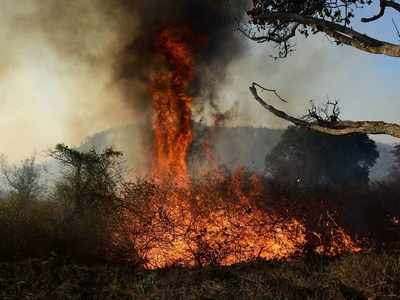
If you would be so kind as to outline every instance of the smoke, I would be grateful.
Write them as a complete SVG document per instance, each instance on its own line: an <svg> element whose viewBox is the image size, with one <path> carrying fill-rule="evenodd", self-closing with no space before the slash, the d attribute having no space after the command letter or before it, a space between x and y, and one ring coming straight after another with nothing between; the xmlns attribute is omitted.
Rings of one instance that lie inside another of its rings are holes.
<svg viewBox="0 0 400 300"><path fill-rule="evenodd" d="M141 146L146 149L143 153L150 153L148 145L151 144L152 131L151 122L152 102L149 91L153 76L161 69L157 45L159 33L166 28L184 28L189 30L190 35L185 34L186 42L190 44L194 57L194 67L195 75L190 87L190 94L193 98L194 104L192 111L197 118L219 113L219 108L216 97L219 90L226 78L226 70L230 63L241 55L244 49L240 36L235 31L235 22L244 14L246 1L229 1L193 0L189 1L183 0L176 1L160 0L150 1L115 1L116 5L121 5L136 16L137 26L131 40L116 62L116 79L125 95L124 100L135 112L139 113L148 125L139 135L144 141ZM141 161L147 158L142 156Z"/></svg>
<svg viewBox="0 0 400 300"><path fill-rule="evenodd" d="M131 34L124 23L131 23L133 28L134 21L129 14L124 14L123 10L107 11L103 1L97 0L56 1L46 0L25 0L21 1L1 1L0 22L0 40L2 51L0 59L0 109L2 113L0 120L1 152L6 153L11 160L21 159L35 151L41 151L59 142L64 142L76 145L86 136L107 128L119 126L131 122L132 116L114 79L114 67L115 57L124 47L127 42L125 38Z"/></svg>
<svg viewBox="0 0 400 300"><path fill-rule="evenodd" d="M235 107L234 114L225 120L224 125L228 127L242 127L235 130L223 129L215 133L212 142L216 151L215 155L218 161L225 162L227 157L233 157L229 154L234 149L234 163L228 162L229 165L236 167L240 165L261 170L264 166L264 160L266 155L279 140L279 136L268 134L270 129L285 129L289 124L263 108L253 97L249 91L249 87L252 82L256 82L268 88L277 90L282 97L286 99L288 103L282 102L271 93L260 91L260 95L268 102L292 115L300 117L305 114L310 100L314 100L317 104L326 102L328 98L338 100L343 114L340 116L344 119L356 120L386 118L387 113L377 117L375 89L371 86L366 87L365 82L375 82L376 67L372 62L374 57L364 57L356 50L344 47L338 47L320 35L313 39L298 38L296 50L292 55L283 60L274 61L270 56L277 53L269 44L257 44L243 38L243 42L248 44L241 56L234 60L228 67L226 73L226 79L220 88L217 97L220 110L229 112L231 107ZM362 102L363 108L359 109Z"/></svg>
<svg viewBox="0 0 400 300"><path fill-rule="evenodd" d="M126 153L133 167L142 168L149 155L151 101L148 88L149 77L159 66L154 54L154 42L156 33L165 26L191 26L194 36L200 39L206 38L206 43L195 48L196 78L191 91L195 104L193 117L197 120L213 120L214 115L224 119L224 124L234 126L253 126L282 127L286 125L261 108L251 97L248 90L249 85L253 80L279 90L283 96L290 101L289 105L273 101L274 105L300 116L308 99L322 99L327 95L337 97L345 103L354 98L353 110L357 111L359 95L355 92L350 79L358 78L364 92L362 97L372 97L362 83L372 81L376 77L367 77L373 67L359 63L361 59L343 48L336 50L327 41L323 43L298 41L298 52L283 62L273 62L269 55L272 51L267 45L255 46L234 30L237 19L243 15L247 1L179 0L175 1L161 0L140 1L136 0L28 0L12 1L0 0L0 41L2 52L0 59L0 152L5 153L12 160L21 159L31 154L35 150L40 151L61 142L76 146L86 137L111 128L124 128L131 124L132 131L123 136L110 137L107 142L115 144ZM347 119L369 119L362 116L348 114ZM349 73L348 66L354 66L354 71Z"/></svg>
<svg viewBox="0 0 400 300"><path fill-rule="evenodd" d="M34 151L40 151L61 142L76 146L87 136L109 129L133 124L131 138L123 141L118 137L109 140L126 152L133 166L138 165L142 166L149 154L150 102L148 87L149 79L158 64L153 52L155 34L165 26L190 26L195 37L207 39L204 46L196 48L196 79L191 92L195 98L197 112L201 114L206 106L217 108L215 99L218 89L224 81L226 68L242 51L241 39L234 33L234 21L243 14L245 1L235 1L234 5L227 1L181 0L177 1L159 0L144 1L134 0L114 0L110 1L94 0L36 0L8 1L2 0L0 16L0 39L2 50L0 61L0 107L2 114L0 121L1 149L12 160L22 159Z"/></svg>
<svg viewBox="0 0 400 300"><path fill-rule="evenodd" d="M149 1L119 1L125 5L127 10L135 12L139 24L136 30L137 34L120 58L118 67L120 80L125 82L125 88L126 98L136 110L141 110L145 113L148 112L150 101L148 93L148 84L159 63L158 57L155 53L155 42L159 31L166 27L188 27L192 31L193 39L192 43L201 45L193 45L195 58L195 69L196 73L195 80L191 87L191 93L194 98L198 115L208 106L216 109L215 100L218 89L225 80L227 66L242 53L244 48L240 37L235 31L235 24L240 16L244 13L247 1L243 0L238 1L186 0L171 1L165 0L153 0ZM140 97L131 97L132 93L140 92Z"/></svg>

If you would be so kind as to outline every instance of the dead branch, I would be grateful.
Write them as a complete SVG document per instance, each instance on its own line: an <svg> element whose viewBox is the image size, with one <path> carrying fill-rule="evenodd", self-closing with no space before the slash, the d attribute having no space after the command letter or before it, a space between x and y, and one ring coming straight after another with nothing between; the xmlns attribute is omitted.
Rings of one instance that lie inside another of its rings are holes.
<svg viewBox="0 0 400 300"><path fill-rule="evenodd" d="M274 93L274 94L277 98L283 102L287 103L289 102L278 94L277 90L272 89L268 89L256 83L253 83L253 85L258 87L264 91L270 92Z"/></svg>
<svg viewBox="0 0 400 300"><path fill-rule="evenodd" d="M400 57L400 45L394 44L373 38L367 35L361 33L349 27L340 24L315 17L305 16L292 13L274 13L263 16L260 16L258 22L267 23L281 22L287 24L300 24L311 27L318 32L323 32L334 39L339 43L347 45L372 54L381 54L396 57ZM252 40L261 41L269 41L272 39L268 36L252 36L248 35ZM387 5L397 9L396 3L391 3L394 1L386 1Z"/></svg>
<svg viewBox="0 0 400 300"><path fill-rule="evenodd" d="M400 4L394 1L388 0L380 0L380 11L375 15L371 17L361 19L361 22L372 22L377 20L384 16L385 12L388 7L400 12Z"/></svg>
<svg viewBox="0 0 400 300"><path fill-rule="evenodd" d="M305 127L315 131L336 136L357 133L372 134L376 135L381 134L389 135L400 139L400 124L388 123L381 121L343 121L339 120L336 122L321 124L321 122L315 121L312 122L291 116L284 112L267 103L264 99L259 96L257 89L260 85L254 82L249 88L256 101L260 103L265 108L276 116L289 122L295 125ZM263 88L264 91L268 91L268 89Z"/></svg>

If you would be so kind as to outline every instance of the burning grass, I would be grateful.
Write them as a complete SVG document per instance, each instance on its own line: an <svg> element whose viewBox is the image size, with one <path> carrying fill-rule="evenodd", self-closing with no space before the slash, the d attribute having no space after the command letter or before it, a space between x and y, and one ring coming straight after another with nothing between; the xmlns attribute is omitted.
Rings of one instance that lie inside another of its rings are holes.
<svg viewBox="0 0 400 300"><path fill-rule="evenodd" d="M192 142L191 99L188 93L193 71L192 49L188 43L189 29L168 28L159 32L157 43L161 63L165 64L155 76L149 87L153 98L153 128L154 132L153 161L150 180L127 183L117 189L115 182L100 180L109 173L100 174L94 190L89 183L84 189L81 181L80 162L72 181L66 178L67 189L58 190L58 201L64 199L63 192L69 191L67 202L71 201L72 210L60 203L49 203L51 207L60 208L60 217L47 216L51 230L42 232L51 236L51 242L38 256L55 251L86 259L91 257L142 265L149 270L175 266L194 267L225 266L262 259L267 260L287 260L297 256L313 254L332 256L363 250L339 222L335 208L296 195L288 196L281 192L275 193L262 177L247 173L241 168L232 173L224 172L210 154L208 144L205 151L210 173L195 177L189 175L188 154ZM29 215L29 208L25 208L28 218L18 213L23 228L17 231L23 233L15 240L25 240L28 235L34 239L36 234L29 230L35 217ZM10 218L6 217L4 222L11 228L4 230L5 241L9 234L13 235L13 211ZM92 180L101 168L90 169L88 178ZM72 153L79 158L87 156L67 149L66 153ZM22 250L21 244L16 242L14 254ZM90 159L89 168L97 160ZM109 194L107 183L113 187ZM102 194L98 191L104 188L107 192Z"/></svg>
<svg viewBox="0 0 400 300"><path fill-rule="evenodd" d="M194 181L191 189L176 188L167 184L160 185L147 182L129 184L126 188L123 197L123 220L117 227L114 237L114 244L130 244L131 250L127 249L149 269L170 267L175 265L191 267L208 266L222 266L259 259L272 260L280 260L311 253L332 256L346 253L357 252L362 250L344 229L338 224L333 215L328 212L310 209L302 214L302 219L294 202L290 210L284 208L287 202L276 201L261 178L254 175L246 175L240 168L236 173L223 177L210 175ZM320 225L311 228L305 223L311 212L319 213Z"/></svg>
<svg viewBox="0 0 400 300"><path fill-rule="evenodd" d="M192 98L190 91L196 68L196 39L188 26L162 28L155 38L155 54L160 65L151 77L148 88L152 98L153 118L152 126L154 138L150 179L117 185L109 175L107 181L101 180L107 172L99 175L94 189L84 185L81 176L81 163L73 165L76 175L65 182L67 189L59 189L55 202L48 201L49 209L54 209L59 215L52 214L46 207L44 217L34 233L31 229L37 220L31 208L0 207L0 233L1 241L14 240L13 249L1 248L9 257L25 248L29 250L22 257L45 257L55 253L85 260L116 262L131 266L138 265L148 270L168 269L173 267L198 268L218 270L231 265L259 261L272 261L290 265L300 257L330 259L347 254L353 254L366 249L365 243L346 227L342 218L345 206L340 203L343 198L342 191L304 192L300 189L282 188L255 174L250 174L239 168L234 173L225 172L212 157L209 143L204 143L204 151L208 173L192 176L187 156L192 143ZM89 179L108 166L109 160L100 168L90 169L97 160L89 159ZM397 216L391 216L389 226L394 233L398 231ZM300 294L313 295L300 282L297 287ZM35 244L41 234L51 242L46 245ZM289 276L285 279L287 291L291 289L293 278ZM69 149L66 154L72 153L81 160L87 157ZM247 278L241 284L252 285L255 279ZM392 233L387 240L398 240L398 235ZM209 288L219 290L218 283L214 282ZM22 226L14 228L16 218ZM108 192L107 183L112 185L112 192ZM256 286L264 288L256 278ZM349 197L352 204L355 191ZM73 208L61 204L64 200ZM107 192L102 194L98 191L104 188ZM32 245L19 242L29 240ZM38 248L37 254L29 247ZM42 206L32 201L32 206Z"/></svg>
<svg viewBox="0 0 400 300"><path fill-rule="evenodd" d="M261 178L255 175L245 178L242 168L231 174L223 174L217 165L212 171L216 175L202 177L195 179L190 176L188 161L189 149L192 143L192 98L190 94L190 88L193 81L196 67L196 47L206 47L205 41L195 36L189 26L169 26L160 30L154 41L155 55L160 63L159 69L155 71L149 84L149 90L152 98L153 118L152 126L154 135L152 168L150 182L127 185L123 192L123 205L122 220L114 232L113 241L116 245L126 245L126 251L150 269L180 265L192 267L210 265L229 265L258 258L267 259L283 259L302 254L308 242L307 230L303 222L286 211L277 212L268 202L272 199L264 188ZM324 233L314 233L320 244L311 250L321 254L334 255L346 252L354 252L360 250L346 233L331 217L326 226L330 236L327 240ZM206 144L204 151L210 165L215 165L213 158L208 155L210 145Z"/></svg>

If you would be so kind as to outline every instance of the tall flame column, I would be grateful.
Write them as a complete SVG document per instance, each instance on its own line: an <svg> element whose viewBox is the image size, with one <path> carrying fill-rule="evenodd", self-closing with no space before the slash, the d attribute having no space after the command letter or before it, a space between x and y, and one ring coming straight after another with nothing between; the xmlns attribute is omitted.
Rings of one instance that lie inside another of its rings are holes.
<svg viewBox="0 0 400 300"><path fill-rule="evenodd" d="M191 107L192 103L192 99L189 93L189 86L193 79L194 60L192 50L187 40L191 34L190 29L186 28L169 27L160 31L157 41L157 49L160 56L160 70L153 76L150 89L152 94L153 106L154 154L152 168L152 176L155 181L161 183L169 180L178 187L187 188L190 184L190 178L187 163L187 157L189 148L192 141Z"/></svg>

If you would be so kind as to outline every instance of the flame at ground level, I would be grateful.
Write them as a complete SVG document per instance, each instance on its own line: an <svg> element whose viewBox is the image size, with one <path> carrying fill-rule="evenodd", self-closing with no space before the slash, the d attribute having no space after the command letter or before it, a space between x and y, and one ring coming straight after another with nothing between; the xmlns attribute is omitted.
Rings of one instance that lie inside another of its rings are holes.
<svg viewBox="0 0 400 300"><path fill-rule="evenodd" d="M128 205L124 214L125 221L115 233L114 238L117 243L128 243L133 257L133 253L149 268L159 268L174 265L196 266L213 265L228 265L257 258L270 259L282 259L302 253L308 243L306 226L296 218L277 213L265 207L259 207L259 203L265 203L269 196L260 179L254 175L245 183L243 170L239 169L233 174L225 176L214 166L214 176L207 177L197 184L191 182L187 162L188 151L192 141L191 112L192 99L189 93L189 88L194 76L194 63L193 49L190 45L191 31L186 27L170 27L160 31L156 43L162 69L153 76L150 86L153 103L154 150L152 172L152 180L155 184L146 183L132 184L126 195ZM328 236L315 233L320 242L314 245L314 251L323 254L334 255L349 251L358 251L359 249L347 234L338 226L329 221L327 225ZM206 156L212 162L213 160L207 151Z"/></svg>
<svg viewBox="0 0 400 300"><path fill-rule="evenodd" d="M333 256L350 252L357 252L361 250L348 234L334 222L330 215L321 216L325 220L320 232L309 232L306 225L289 214L278 213L267 205L260 207L259 202L267 202L271 196L262 187L258 177L252 176L248 181L240 169L234 174L226 177L222 181L220 176L203 178L200 182L195 182L190 189L177 189L172 186L143 183L134 184L126 196L129 199L138 199L127 208L123 227L115 241L124 239L129 241L132 256L136 254L148 269L160 268L176 265L193 267L211 265L229 265L259 258L268 260L285 259L306 253L309 236L313 237L313 252Z"/></svg>

